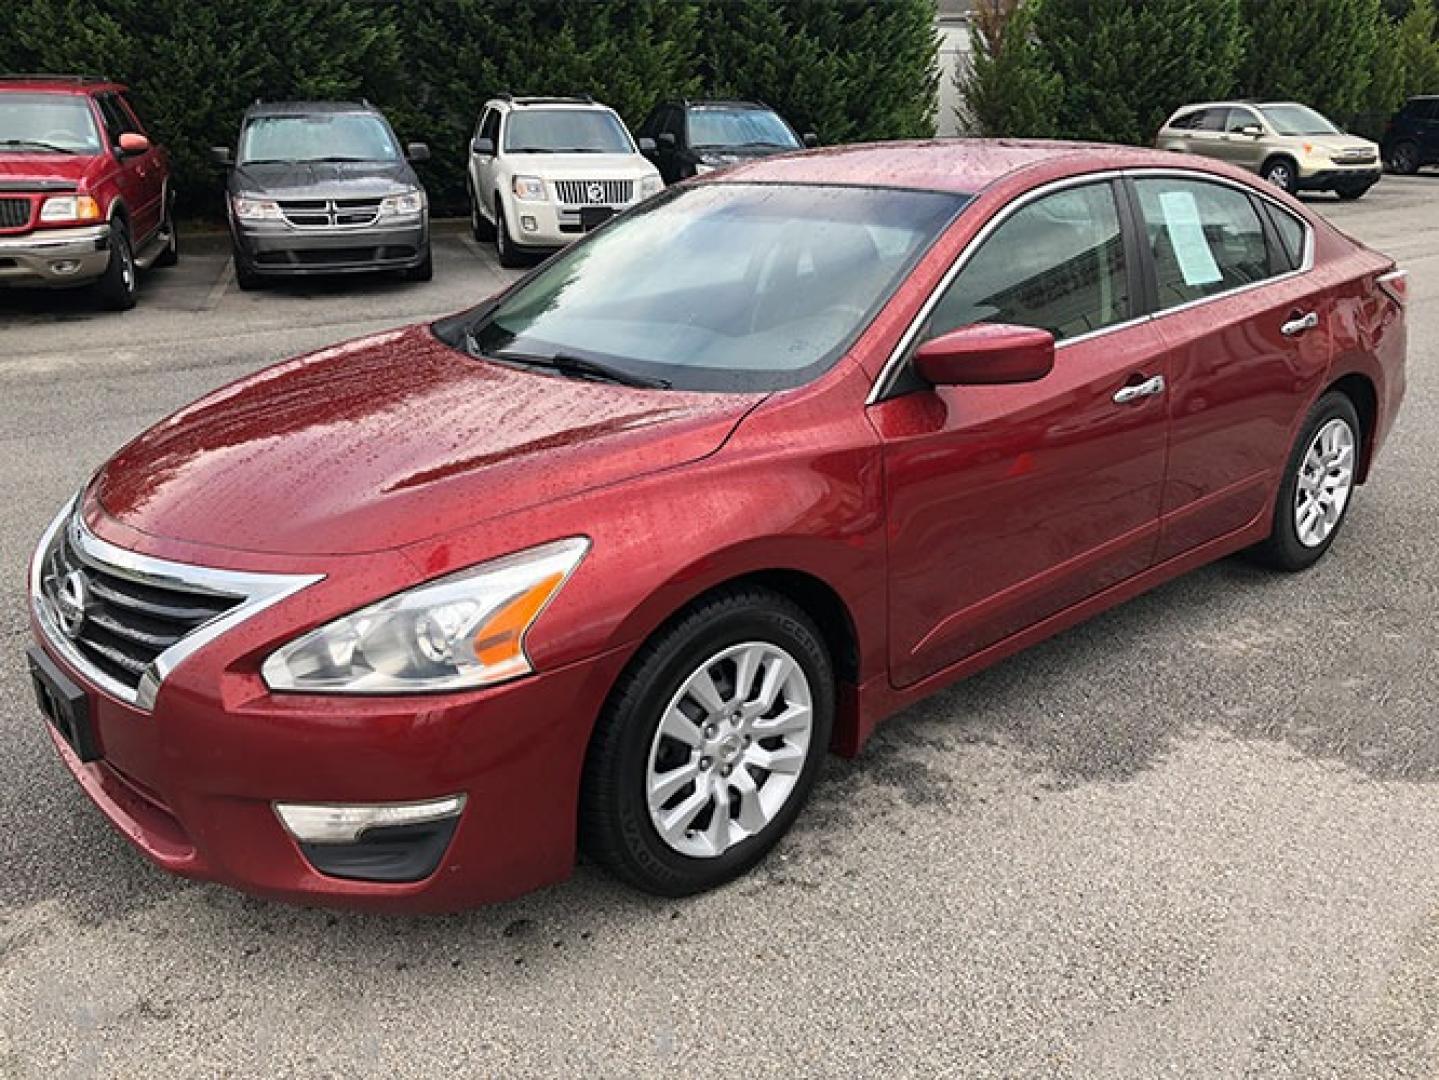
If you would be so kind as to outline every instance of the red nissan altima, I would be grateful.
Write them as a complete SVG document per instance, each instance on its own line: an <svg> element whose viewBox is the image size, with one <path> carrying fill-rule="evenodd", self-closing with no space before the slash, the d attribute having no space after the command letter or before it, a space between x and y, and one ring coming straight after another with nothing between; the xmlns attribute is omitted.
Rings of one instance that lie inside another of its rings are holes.
<svg viewBox="0 0 1439 1080"><path fill-rule="evenodd" d="M1325 555L1392 424L1404 390L1405 278L1391 260L1351 241L1290 197L1224 164L1148 151L1059 144L933 142L852 147L767 160L671 190L621 217L472 311L291 360L216 392L138 437L108 462L44 532L30 570L34 685L63 760L105 815L147 856L166 869L286 900L402 910L448 909L506 898L566 877L579 847L626 882L668 896L714 887L751 868L795 821L828 750L853 756L884 716L1027 645L1201 564L1246 548L1279 570L1301 571Z"/></svg>

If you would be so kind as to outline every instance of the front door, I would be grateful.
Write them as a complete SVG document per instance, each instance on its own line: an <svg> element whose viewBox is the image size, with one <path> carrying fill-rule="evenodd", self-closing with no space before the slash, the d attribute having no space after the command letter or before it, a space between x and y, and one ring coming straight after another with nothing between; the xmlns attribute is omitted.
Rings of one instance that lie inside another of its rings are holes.
<svg viewBox="0 0 1439 1080"><path fill-rule="evenodd" d="M1013 210L972 255L939 301L917 342L978 321L1047 328L1059 342L1054 371L1039 382L1003 386L919 387L871 406L868 412L883 441L889 530L890 673L897 686L910 685L1147 568L1153 563L1166 458L1165 344L1150 322L1138 320L1137 273L1121 230L1115 182L1101 181L1043 194Z"/></svg>

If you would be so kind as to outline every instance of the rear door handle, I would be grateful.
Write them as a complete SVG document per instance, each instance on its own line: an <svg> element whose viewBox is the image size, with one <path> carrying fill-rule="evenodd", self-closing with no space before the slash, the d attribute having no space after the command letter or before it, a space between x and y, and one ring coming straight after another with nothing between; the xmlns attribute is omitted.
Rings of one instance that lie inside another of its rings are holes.
<svg viewBox="0 0 1439 1080"><path fill-rule="evenodd" d="M1113 396L1114 402L1118 404L1128 404L1151 396L1155 396L1163 393L1166 387L1165 378L1161 375L1156 375L1138 384L1125 386L1119 389Z"/></svg>
<svg viewBox="0 0 1439 1080"><path fill-rule="evenodd" d="M1281 327L1281 332L1284 336L1291 337L1298 336L1309 330L1317 328L1319 324L1319 317L1317 313L1311 312L1285 322Z"/></svg>

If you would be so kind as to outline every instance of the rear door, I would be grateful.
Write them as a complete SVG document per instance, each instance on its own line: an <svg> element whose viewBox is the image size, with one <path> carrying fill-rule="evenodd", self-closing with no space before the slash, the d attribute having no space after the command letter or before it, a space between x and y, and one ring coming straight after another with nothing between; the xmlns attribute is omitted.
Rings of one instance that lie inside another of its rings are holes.
<svg viewBox="0 0 1439 1080"><path fill-rule="evenodd" d="M1170 444L1158 557L1161 561L1244 528L1269 512L1269 502L1300 417L1327 370L1330 356L1329 304L1310 271L1312 240L1307 223L1279 205L1237 183L1189 174L1131 174L1138 219L1143 222L1157 310L1154 322L1168 349Z"/></svg>
<svg viewBox="0 0 1439 1080"><path fill-rule="evenodd" d="M890 543L890 664L895 684L910 685L1151 566L1155 551L1166 448L1165 349L1159 335L1142 315L1134 231L1121 229L1126 209L1117 182L1097 180L1038 194L1004 211L934 303L908 348L960 326L981 322L1021 324L1051 330L1059 341L1054 371L1038 382L1003 386L913 387L870 406L869 415L883 441Z"/></svg>

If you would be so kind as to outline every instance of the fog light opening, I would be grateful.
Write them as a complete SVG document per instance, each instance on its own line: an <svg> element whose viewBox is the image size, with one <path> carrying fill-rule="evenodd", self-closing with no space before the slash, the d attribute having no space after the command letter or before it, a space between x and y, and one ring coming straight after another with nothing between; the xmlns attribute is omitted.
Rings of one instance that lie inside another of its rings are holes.
<svg viewBox="0 0 1439 1080"><path fill-rule="evenodd" d="M53 273L60 275L67 275L75 273L80 267L81 264L79 260L54 260L49 263L50 268Z"/></svg>
<svg viewBox="0 0 1439 1080"><path fill-rule="evenodd" d="M537 222L535 218L531 216L521 216L521 225L524 231L533 232L537 230Z"/></svg>

